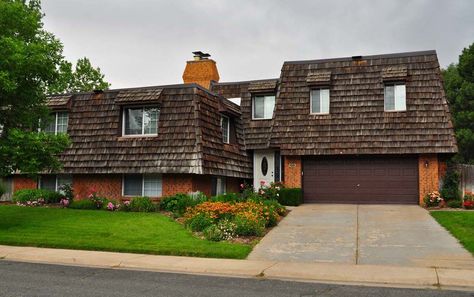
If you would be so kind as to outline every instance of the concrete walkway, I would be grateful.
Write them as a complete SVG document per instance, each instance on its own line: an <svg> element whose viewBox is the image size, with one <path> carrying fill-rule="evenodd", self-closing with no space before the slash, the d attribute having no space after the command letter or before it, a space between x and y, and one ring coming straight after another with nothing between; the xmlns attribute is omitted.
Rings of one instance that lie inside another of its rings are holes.
<svg viewBox="0 0 474 297"><path fill-rule="evenodd" d="M439 288L467 290L474 290L474 270L441 268L362 265L352 265L321 263L289 263L285 262L219 259L184 257L146 255L138 254L85 251L27 247L0 246L0 260L13 261L107 268L197 274L226 276L233 277L261 278L350 284L359 284L377 286Z"/></svg>
<svg viewBox="0 0 474 297"><path fill-rule="evenodd" d="M348 205L326 204L306 204L293 209L287 217L276 227L265 236L249 256L249 260L257 260L314 263L320 262L356 265L362 264L373 265L461 268L468 269L474 269L474 259L470 253L466 251L454 237L434 220L425 209L418 206L404 205Z"/></svg>

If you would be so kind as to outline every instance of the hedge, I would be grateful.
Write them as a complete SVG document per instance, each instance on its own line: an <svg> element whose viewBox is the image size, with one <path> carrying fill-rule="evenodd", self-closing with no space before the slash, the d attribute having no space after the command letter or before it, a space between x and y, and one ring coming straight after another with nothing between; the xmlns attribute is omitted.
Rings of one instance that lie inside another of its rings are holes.
<svg viewBox="0 0 474 297"><path fill-rule="evenodd" d="M288 206L297 206L303 203L303 197L301 188L282 188L279 193L278 202L283 205Z"/></svg>

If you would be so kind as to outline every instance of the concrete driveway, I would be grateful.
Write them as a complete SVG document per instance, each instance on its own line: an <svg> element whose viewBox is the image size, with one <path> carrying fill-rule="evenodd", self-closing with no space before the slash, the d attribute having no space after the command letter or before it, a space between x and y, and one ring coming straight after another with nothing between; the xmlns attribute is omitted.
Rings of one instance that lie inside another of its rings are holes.
<svg viewBox="0 0 474 297"><path fill-rule="evenodd" d="M293 209L288 216L281 221L279 225L270 231L253 250L247 259L258 260L269 260L303 262L326 262L350 264L395 265L408 266L467 268L474 269L474 259L470 253L466 251L454 237L434 220L425 209L414 205L349 205L327 204L306 204Z"/></svg>

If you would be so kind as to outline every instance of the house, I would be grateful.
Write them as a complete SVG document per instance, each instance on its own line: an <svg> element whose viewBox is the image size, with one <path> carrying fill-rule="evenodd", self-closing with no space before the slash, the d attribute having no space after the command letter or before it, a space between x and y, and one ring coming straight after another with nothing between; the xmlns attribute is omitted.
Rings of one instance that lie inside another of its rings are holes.
<svg viewBox="0 0 474 297"><path fill-rule="evenodd" d="M177 85L101 91L89 93L54 96L48 101L56 116L54 134L66 130L74 143L61 157L65 169L59 174L41 176L38 183L18 175L13 178L13 188L36 187L55 188L65 182L71 182L79 197L83 197L92 185L104 196L116 198L139 195L158 197L181 192L202 191L209 194L238 190L239 182L253 180L254 186L280 181L288 187L303 188L305 202L348 203L420 203L425 194L438 188L446 167L446 161L457 149L449 111L443 88L439 65L435 51L416 52L319 60L284 62L279 78L240 82L220 82L216 64L208 55L195 51L195 61L188 61L183 76L184 84ZM231 101L240 98L240 107Z"/></svg>

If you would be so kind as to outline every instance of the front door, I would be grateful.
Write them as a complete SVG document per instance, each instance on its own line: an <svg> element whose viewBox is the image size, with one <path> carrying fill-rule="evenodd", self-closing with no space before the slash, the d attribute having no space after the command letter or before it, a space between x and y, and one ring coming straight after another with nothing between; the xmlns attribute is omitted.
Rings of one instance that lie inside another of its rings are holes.
<svg viewBox="0 0 474 297"><path fill-rule="evenodd" d="M263 182L265 186L268 186L275 181L275 151L271 150L264 150L260 151L254 151L254 160L253 164L254 176L254 188L258 190Z"/></svg>

